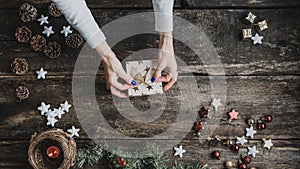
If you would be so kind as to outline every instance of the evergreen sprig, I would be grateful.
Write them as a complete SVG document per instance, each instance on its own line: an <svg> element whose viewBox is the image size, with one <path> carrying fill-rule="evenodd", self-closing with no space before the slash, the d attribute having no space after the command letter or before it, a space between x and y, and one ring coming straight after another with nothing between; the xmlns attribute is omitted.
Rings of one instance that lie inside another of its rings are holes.
<svg viewBox="0 0 300 169"><path fill-rule="evenodd" d="M76 162L78 167L81 168L86 164L90 166L92 166L96 163L103 157L105 152L103 151L102 147L94 143L92 143L83 148L82 148L77 151L76 158Z"/></svg>
<svg viewBox="0 0 300 169"><path fill-rule="evenodd" d="M120 150L114 153L110 153L106 151L100 146L94 143L88 145L84 148L78 149L76 156L76 162L78 167L81 168L85 165L93 166L95 164L102 158L106 158L110 160L110 167L114 169L146 169L144 168L151 169L209 169L209 166L206 164L201 162L197 162L193 164L189 165L184 165L176 161L175 161L173 166L168 167L166 164L169 160L168 156L164 155L155 144L147 143L144 149L140 152L145 154L150 157L144 159L136 158L124 158L118 155L116 154L125 154L120 152ZM123 165L118 161L123 158L127 165Z"/></svg>

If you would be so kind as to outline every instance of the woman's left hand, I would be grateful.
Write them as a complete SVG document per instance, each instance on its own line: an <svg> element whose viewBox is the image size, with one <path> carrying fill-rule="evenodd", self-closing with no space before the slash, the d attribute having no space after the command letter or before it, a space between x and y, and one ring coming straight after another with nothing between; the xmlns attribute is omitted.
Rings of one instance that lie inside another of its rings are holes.
<svg viewBox="0 0 300 169"><path fill-rule="evenodd" d="M176 81L178 76L177 65L174 52L173 41L172 32L168 32L164 33L160 33L159 51L158 54L158 64L156 69L151 80L153 82L167 82L167 83L163 88L164 91L166 91L172 87ZM161 76L161 72L165 69L167 69L167 75L163 76Z"/></svg>

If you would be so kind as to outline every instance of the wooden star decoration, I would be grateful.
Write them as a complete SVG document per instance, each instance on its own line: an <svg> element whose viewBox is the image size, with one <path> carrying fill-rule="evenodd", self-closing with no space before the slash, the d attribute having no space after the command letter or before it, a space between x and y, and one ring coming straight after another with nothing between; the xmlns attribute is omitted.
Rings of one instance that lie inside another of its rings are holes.
<svg viewBox="0 0 300 169"><path fill-rule="evenodd" d="M66 113L61 109L63 108L59 107L58 109L56 108L54 108L54 111L56 115L60 120L62 116L62 115Z"/></svg>
<svg viewBox="0 0 300 169"><path fill-rule="evenodd" d="M248 142L245 138L244 136L240 137L237 137L237 139L236 143L239 144L244 145L244 143Z"/></svg>
<svg viewBox="0 0 300 169"><path fill-rule="evenodd" d="M254 130L252 125L251 124L250 128L246 128L246 136L248 136L252 138L254 138L254 134L255 134L258 132Z"/></svg>
<svg viewBox="0 0 300 169"><path fill-rule="evenodd" d="M37 77L37 79L42 79L40 78L44 79L47 77L45 75L49 72L46 71L42 68L39 69L41 70L36 71Z"/></svg>
<svg viewBox="0 0 300 169"><path fill-rule="evenodd" d="M214 98L212 103L211 104L215 109L217 112L218 107L222 105L220 101L220 99L216 99Z"/></svg>
<svg viewBox="0 0 300 169"><path fill-rule="evenodd" d="M48 111L50 107L49 103L47 106L44 102L42 102L40 107L37 108L37 111L38 109L41 113L41 115L43 115L47 114Z"/></svg>
<svg viewBox="0 0 300 169"><path fill-rule="evenodd" d="M254 146L250 147L248 147L248 155L252 155L254 158L258 152L259 153L259 151L257 151L255 144Z"/></svg>
<svg viewBox="0 0 300 169"><path fill-rule="evenodd" d="M251 37L251 41L252 40L254 45L257 44L262 44L262 42L263 36L261 36L257 33L256 32L255 36Z"/></svg>
<svg viewBox="0 0 300 169"><path fill-rule="evenodd" d="M65 101L62 105L61 103L60 106L63 112L64 111L69 112L69 108L72 106L67 102L69 101Z"/></svg>
<svg viewBox="0 0 300 169"><path fill-rule="evenodd" d="M72 128L67 130L67 133L68 131L71 135L71 137L75 136L79 137L78 131L79 133L80 129L79 128L75 128L75 126L72 126Z"/></svg>
<svg viewBox="0 0 300 169"><path fill-rule="evenodd" d="M47 120L48 120L46 125L52 125L50 126L54 127L55 123L59 121L58 120L49 116L48 115Z"/></svg>
<svg viewBox="0 0 300 169"><path fill-rule="evenodd" d="M63 28L60 33L63 34L64 34L65 37L69 36L67 35L70 34L74 31L70 30L71 27L69 26L63 26Z"/></svg>
<svg viewBox="0 0 300 169"><path fill-rule="evenodd" d="M45 23L46 24L50 23L48 21L48 16L44 16L42 13L41 18L40 18L36 20L40 22L40 25L43 25Z"/></svg>
<svg viewBox="0 0 300 169"><path fill-rule="evenodd" d="M236 109L232 109L230 113L229 111L229 116L230 116L229 120L237 120L238 118L239 113L236 111L234 110Z"/></svg>
<svg viewBox="0 0 300 169"><path fill-rule="evenodd" d="M50 27L44 26L44 31L41 33L44 34L48 37L52 34L54 34L54 30L53 32L52 27L51 25Z"/></svg>
<svg viewBox="0 0 300 169"><path fill-rule="evenodd" d="M187 151L183 149L182 145L181 145L177 148L178 147L174 147L175 152L174 155L175 156L179 156L181 159L183 157L183 153L184 153Z"/></svg>
<svg viewBox="0 0 300 169"><path fill-rule="evenodd" d="M267 139L269 140L264 140L264 147L268 149L269 151L273 145L272 141L270 140L272 139Z"/></svg>

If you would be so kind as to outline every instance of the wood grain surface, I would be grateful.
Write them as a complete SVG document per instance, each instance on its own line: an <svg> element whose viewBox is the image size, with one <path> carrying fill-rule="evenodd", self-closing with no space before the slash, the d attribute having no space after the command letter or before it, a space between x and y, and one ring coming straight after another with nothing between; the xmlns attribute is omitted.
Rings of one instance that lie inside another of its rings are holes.
<svg viewBox="0 0 300 169"><path fill-rule="evenodd" d="M233 108L240 112L239 119L229 124L219 122L206 127L216 127L211 136L217 135L223 139L232 139L245 134L246 122L248 118L259 118L270 113L274 119L265 130L260 130L250 142L241 147L240 154L246 153L248 145L257 145L260 152L252 161L251 165L260 169L273 168L282 168L297 169L300 163L300 118L299 114L300 108L300 19L300 1L294 0L249 0L245 1L233 0L175 0L174 15L185 19L194 24L205 33L214 46L224 67L227 91L227 98L220 116L226 119L229 111ZM43 28L37 23L22 23L18 13L19 6L26 1L38 7L39 14L46 13L50 0L23 0L19 1L1 0L0 5L0 99L0 168L7 169L26 169L31 168L27 160L27 151L31 135L36 132L40 132L50 128L46 125L46 119L40 115L36 109L43 100L55 107L66 100L73 104L72 85L73 71L80 49L71 49L66 46L64 37L58 33L62 26L68 24L64 17L50 18L50 23L57 33L46 40L53 41L59 42L62 46L62 52L60 58L50 59L42 53L34 52L28 44L21 44L16 41L14 35L17 26L27 25L34 34L40 34ZM99 65L95 85L96 100L103 115L112 128L121 133L132 138L152 136L161 133L169 128L178 116L180 109L179 103L184 101L179 93L188 90L189 84L186 79L195 78L200 91L199 96L202 105L208 105L211 101L211 88L207 69L215 66L206 67L193 51L179 40L175 40L174 46L176 55L185 62L187 66L179 66L179 82L166 93L167 101L159 98L153 102L157 105L166 101L166 107L161 117L148 124L137 123L124 118L118 111L131 111L121 100L117 106L113 103L111 94L106 90L105 77L103 66ZM207 162L213 168L223 168L224 161L229 160L237 161L239 156L226 147L219 145L214 147L199 143L192 129L182 141L178 140L187 151L182 159L173 156L173 149L168 150L165 154L170 157L169 166L176 160L187 164L199 160ZM91 8L97 22L101 26L126 15L146 11L152 11L152 5L150 0L140 1L134 0L128 1L120 0L106 1L87 0L88 6ZM113 47L119 59L124 60L130 55L140 50L157 46L159 39L157 34L140 34L123 40ZM251 40L241 40L241 29L254 26L243 23L242 19L250 10L258 16L257 21L266 19L270 28L260 33L264 36L263 45L253 45ZM83 147L90 139L85 131L97 130L101 125L82 129L73 106L69 113L65 114L56 126L65 130L74 125L81 128L80 137L76 139L79 147ZM26 58L29 65L29 72L21 76L14 75L9 66L15 57ZM148 97L130 98L131 103L137 110L148 110L150 106ZM30 95L28 99L19 102L15 95L15 88L22 84L30 89ZM35 71L41 67L45 68L49 72L46 80L37 80ZM261 138L271 138L275 146L269 151L262 147ZM211 159L210 154L213 150L218 150L222 153L221 160ZM96 166L87 168L107 168L107 162L104 158ZM94 119L94 114L86 110L87 119ZM92 79L96 77L77 75L82 79ZM185 82L186 89L180 89L178 84ZM197 114L197 111L187 111L184 113ZM223 76L216 73L215 78ZM196 105L189 105L192 110ZM200 138L202 142L207 138ZM193 124L187 123L192 128Z"/></svg>

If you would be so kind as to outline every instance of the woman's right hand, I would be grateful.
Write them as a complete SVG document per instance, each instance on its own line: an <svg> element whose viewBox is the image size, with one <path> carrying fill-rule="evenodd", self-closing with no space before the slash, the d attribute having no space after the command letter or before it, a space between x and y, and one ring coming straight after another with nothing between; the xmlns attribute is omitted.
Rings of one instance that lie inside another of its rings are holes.
<svg viewBox="0 0 300 169"><path fill-rule="evenodd" d="M103 61L105 73L106 73L106 84L107 90L111 91L112 94L119 97L124 98L128 96L122 91L128 90L128 89L133 87L136 83L130 75L125 72L120 62L113 51L110 48L106 42L105 41L96 47L96 49L97 53L101 56ZM119 78L124 80L127 84L123 84L118 81Z"/></svg>

